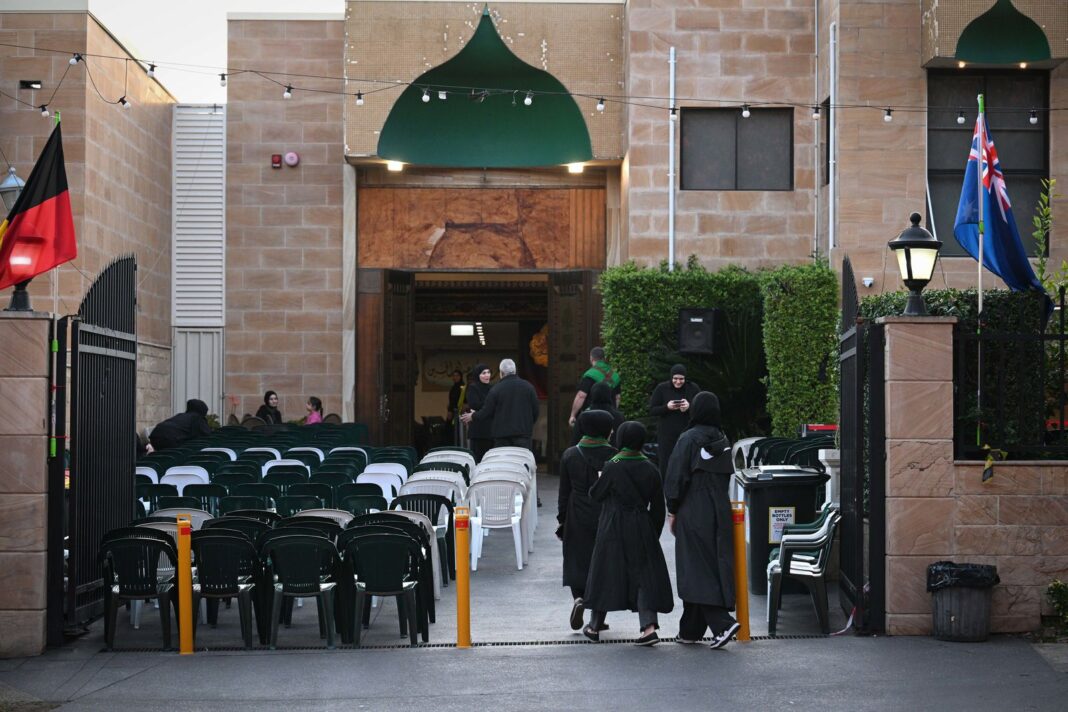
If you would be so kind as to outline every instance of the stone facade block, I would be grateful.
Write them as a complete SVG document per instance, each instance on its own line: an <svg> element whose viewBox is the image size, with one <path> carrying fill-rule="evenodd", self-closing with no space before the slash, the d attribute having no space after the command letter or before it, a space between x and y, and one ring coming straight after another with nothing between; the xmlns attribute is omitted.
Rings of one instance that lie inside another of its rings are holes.
<svg viewBox="0 0 1068 712"><path fill-rule="evenodd" d="M952 323L898 323L886 332L886 380L935 381L953 381Z"/></svg>
<svg viewBox="0 0 1068 712"><path fill-rule="evenodd" d="M27 435L47 435L47 420L49 385L47 378L30 378L0 377L0 401L6 404L0 411L0 433Z"/></svg>
<svg viewBox="0 0 1068 712"><path fill-rule="evenodd" d="M46 637L46 610L0 610L0 658L9 658L35 656L44 652Z"/></svg>
<svg viewBox="0 0 1068 712"><path fill-rule="evenodd" d="M38 610L46 608L46 555L45 551L33 552L0 552L0 610Z"/></svg>
<svg viewBox="0 0 1068 712"><path fill-rule="evenodd" d="M0 452L4 453L0 460L0 495L42 493L47 491L46 475L47 439L46 435L0 435Z"/></svg>
<svg viewBox="0 0 1068 712"><path fill-rule="evenodd" d="M953 463L953 443L949 440L887 440L886 475L887 479L886 492L888 497L944 497L954 495L956 478Z"/></svg>
<svg viewBox="0 0 1068 712"><path fill-rule="evenodd" d="M47 550L47 514L45 494L4 494L0 499L0 552L41 552Z"/></svg>
<svg viewBox="0 0 1068 712"><path fill-rule="evenodd" d="M886 384L886 438L891 439L951 439L953 435L953 382L925 381L893 381Z"/></svg>
<svg viewBox="0 0 1068 712"><path fill-rule="evenodd" d="M886 504L887 540L887 555L917 556L922 555L940 555L952 551L953 523L955 503L952 498L888 498Z"/></svg>

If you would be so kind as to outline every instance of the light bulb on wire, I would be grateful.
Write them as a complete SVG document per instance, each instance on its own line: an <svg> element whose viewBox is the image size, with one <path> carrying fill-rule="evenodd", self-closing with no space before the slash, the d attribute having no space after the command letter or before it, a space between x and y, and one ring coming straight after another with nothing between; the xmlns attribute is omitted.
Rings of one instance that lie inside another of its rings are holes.
<svg viewBox="0 0 1068 712"><path fill-rule="evenodd" d="M743 104L742 110L741 114L743 118L750 118L751 114L750 108L748 104Z"/></svg>
<svg viewBox="0 0 1068 712"><path fill-rule="evenodd" d="M1037 112L1033 109L1031 109L1029 117L1029 123L1032 125L1037 125L1038 121Z"/></svg>
<svg viewBox="0 0 1068 712"><path fill-rule="evenodd" d="M605 101L603 98L599 98L595 108L599 112L603 112L605 109Z"/></svg>
<svg viewBox="0 0 1068 712"><path fill-rule="evenodd" d="M132 106L131 102L128 101L125 95L119 98L117 103L127 110L131 108Z"/></svg>
<svg viewBox="0 0 1068 712"><path fill-rule="evenodd" d="M670 109L670 113L669 117L671 121L677 121L678 117L677 107L672 106Z"/></svg>
<svg viewBox="0 0 1068 712"><path fill-rule="evenodd" d="M39 108L42 116L47 118L50 114L50 113L47 107L47 104L42 104Z"/></svg>
<svg viewBox="0 0 1068 712"><path fill-rule="evenodd" d="M961 125L965 124L966 118L965 120L964 112L960 111L956 120L957 124Z"/></svg>
<svg viewBox="0 0 1068 712"><path fill-rule="evenodd" d="M447 92L443 89L438 91L437 95L439 100L444 101L447 99Z"/></svg>
<svg viewBox="0 0 1068 712"><path fill-rule="evenodd" d="M357 92L356 97L356 104L357 106L361 106L364 104L364 100L362 92Z"/></svg>
<svg viewBox="0 0 1068 712"><path fill-rule="evenodd" d="M225 73L220 73L219 78L220 76L220 86L222 87L226 87L227 85L227 74Z"/></svg>
<svg viewBox="0 0 1068 712"><path fill-rule="evenodd" d="M75 65L83 59L82 55L78 53L74 53L72 57L70 58L69 63L71 66Z"/></svg>
<svg viewBox="0 0 1068 712"><path fill-rule="evenodd" d="M889 108L887 108L883 118L884 122L889 123L893 120L892 114L892 110Z"/></svg>
<svg viewBox="0 0 1068 712"><path fill-rule="evenodd" d="M283 93L283 99L291 99L293 89L291 85L287 85Z"/></svg>
<svg viewBox="0 0 1068 712"><path fill-rule="evenodd" d="M424 89L422 95L421 99L423 103L427 103L431 100L430 99L429 93L427 89Z"/></svg>
<svg viewBox="0 0 1068 712"><path fill-rule="evenodd" d="M819 120L821 116L821 108L817 105L812 107L812 116L813 120Z"/></svg>
<svg viewBox="0 0 1068 712"><path fill-rule="evenodd" d="M531 91L528 91L523 101L524 105L528 106L532 105L533 101L533 95Z"/></svg>
<svg viewBox="0 0 1068 712"><path fill-rule="evenodd" d="M147 76L150 78L155 78L156 65L150 62L147 72Z"/></svg>

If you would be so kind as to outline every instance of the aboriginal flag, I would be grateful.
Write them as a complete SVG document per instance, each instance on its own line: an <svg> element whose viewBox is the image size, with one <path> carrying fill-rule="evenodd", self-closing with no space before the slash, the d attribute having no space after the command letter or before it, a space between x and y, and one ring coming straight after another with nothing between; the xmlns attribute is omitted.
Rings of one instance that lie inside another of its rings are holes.
<svg viewBox="0 0 1068 712"><path fill-rule="evenodd" d="M0 289L28 280L76 257L77 253L75 234L63 157L60 125L57 124L9 215L0 225Z"/></svg>

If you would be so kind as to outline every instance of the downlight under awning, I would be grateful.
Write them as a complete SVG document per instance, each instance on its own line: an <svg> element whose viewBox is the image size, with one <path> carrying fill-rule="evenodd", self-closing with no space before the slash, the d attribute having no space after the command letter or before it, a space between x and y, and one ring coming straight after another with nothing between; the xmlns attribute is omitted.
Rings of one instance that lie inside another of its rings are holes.
<svg viewBox="0 0 1068 712"><path fill-rule="evenodd" d="M418 165L467 168L519 168L553 166L592 160L592 149L588 130L580 109L564 85L550 73L527 64L513 54L499 36L487 8L471 40L455 57L421 75L398 97L382 129L377 152L382 159Z"/></svg>

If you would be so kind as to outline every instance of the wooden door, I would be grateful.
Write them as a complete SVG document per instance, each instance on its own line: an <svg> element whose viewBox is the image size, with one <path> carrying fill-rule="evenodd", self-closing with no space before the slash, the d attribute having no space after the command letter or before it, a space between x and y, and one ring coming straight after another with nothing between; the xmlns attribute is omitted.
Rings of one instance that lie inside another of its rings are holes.
<svg viewBox="0 0 1068 712"><path fill-rule="evenodd" d="M389 271L383 286L384 309L382 386L383 404L381 411L384 440L383 444L408 445L412 444L412 424L414 416L414 394L418 373L416 356L414 350L414 272Z"/></svg>

